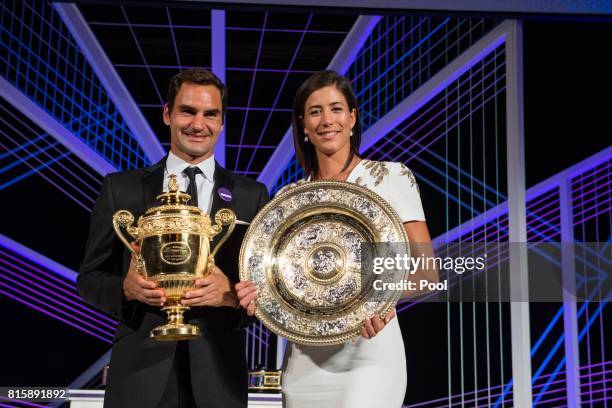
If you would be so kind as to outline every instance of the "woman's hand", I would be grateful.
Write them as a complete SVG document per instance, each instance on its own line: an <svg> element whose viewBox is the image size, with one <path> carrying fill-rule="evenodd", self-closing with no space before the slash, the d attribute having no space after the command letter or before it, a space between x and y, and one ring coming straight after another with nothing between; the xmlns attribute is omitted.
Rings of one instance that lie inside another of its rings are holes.
<svg viewBox="0 0 612 408"><path fill-rule="evenodd" d="M382 319L378 316L374 316L370 319L366 320L360 331L362 336L367 339L370 339L376 336L379 332L383 330L388 322L395 317L395 309L393 309Z"/></svg>
<svg viewBox="0 0 612 408"><path fill-rule="evenodd" d="M240 282L235 285L236 292L240 306L244 308L249 316L252 316L255 312L255 299L257 295L257 287L253 281L243 281L245 282Z"/></svg>

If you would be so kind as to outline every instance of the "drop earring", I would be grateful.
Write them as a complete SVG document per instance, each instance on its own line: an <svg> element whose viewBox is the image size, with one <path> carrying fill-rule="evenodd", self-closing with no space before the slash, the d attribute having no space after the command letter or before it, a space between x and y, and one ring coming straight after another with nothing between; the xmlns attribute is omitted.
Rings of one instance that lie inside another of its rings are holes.
<svg viewBox="0 0 612 408"><path fill-rule="evenodd" d="M351 129L349 136L350 134L350 137L352 137L354 133L353 132Z"/></svg>
<svg viewBox="0 0 612 408"><path fill-rule="evenodd" d="M309 142L308 135L305 131L304 133L305 134L304 138L304 142L307 143Z"/></svg>

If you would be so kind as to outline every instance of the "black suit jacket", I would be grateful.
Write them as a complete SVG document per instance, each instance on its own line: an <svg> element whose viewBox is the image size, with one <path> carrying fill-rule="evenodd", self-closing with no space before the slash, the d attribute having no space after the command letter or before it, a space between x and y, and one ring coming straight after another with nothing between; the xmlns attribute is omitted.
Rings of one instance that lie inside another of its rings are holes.
<svg viewBox="0 0 612 408"><path fill-rule="evenodd" d="M165 314L157 307L152 307L138 301L127 301L123 295L123 282L132 255L116 236L112 226L112 215L120 209L130 210L136 219L149 208L159 205L155 197L162 192L165 158L153 166L109 175L104 180L101 192L92 212L90 230L83 262L79 271L77 286L82 297L91 304L109 313L119 321L114 340L104 407L152 408L157 406L165 389L174 358L176 342L159 342L149 338L149 330L165 321ZM242 327L249 322L244 311L226 307L193 307L186 315L188 322L199 325L203 337L189 342L192 383L195 400L201 408L247 407L247 371ZM270 198L264 184L233 174L216 164L211 215L221 208L232 208L239 220L250 222ZM236 229L215 257L216 265L234 282L238 282L238 259L240 246L247 226L236 225ZM221 199L218 190L223 187L232 192L232 199L229 203ZM222 233L211 244L212 250Z"/></svg>

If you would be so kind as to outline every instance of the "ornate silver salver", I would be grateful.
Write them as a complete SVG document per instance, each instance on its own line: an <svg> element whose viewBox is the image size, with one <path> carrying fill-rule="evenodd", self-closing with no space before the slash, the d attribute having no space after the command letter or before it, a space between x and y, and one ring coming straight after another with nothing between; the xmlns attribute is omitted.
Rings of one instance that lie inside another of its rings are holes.
<svg viewBox="0 0 612 408"><path fill-rule="evenodd" d="M365 320L375 315L384 315L393 308L401 295L399 291L379 291L365 290L372 287L371 280L379 277L361 273L362 243L385 242L404 242L408 253L407 236L399 217L387 202L369 189L353 183L334 181L317 181L297 184L286 189L265 206L251 224L244 239L239 258L241 280L253 280L259 289L256 301L256 315L270 330L296 343L312 345L328 345L342 343L359 335L359 330Z"/></svg>

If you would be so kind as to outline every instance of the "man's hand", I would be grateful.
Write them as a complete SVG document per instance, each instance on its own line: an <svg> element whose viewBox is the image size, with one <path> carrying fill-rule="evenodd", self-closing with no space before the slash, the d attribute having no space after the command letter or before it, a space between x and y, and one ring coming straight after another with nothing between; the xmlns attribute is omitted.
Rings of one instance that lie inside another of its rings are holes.
<svg viewBox="0 0 612 408"><path fill-rule="evenodd" d="M210 274L204 278L195 280L195 288L186 292L184 298L181 303L187 306L211 306L215 307L226 306L234 308L238 306L238 301L234 287L227 277L216 265L212 269Z"/></svg>
<svg viewBox="0 0 612 408"><path fill-rule="evenodd" d="M379 316L375 316L370 319L366 320L364 325L361 328L361 334L365 339L370 339L376 336L379 332L383 330L385 326L395 315L395 311L393 308L385 317L383 321Z"/></svg>
<svg viewBox="0 0 612 408"><path fill-rule="evenodd" d="M236 291L240 306L246 310L248 315L251 316L255 313L255 299L257 295L257 287L253 281L243 281L245 282L240 282L235 285Z"/></svg>
<svg viewBox="0 0 612 408"><path fill-rule="evenodd" d="M132 255L128 271L123 282L123 291L124 295L127 300L136 300L152 306L163 306L166 300L164 289L156 289L156 285L153 281L148 281L137 271L136 264L136 257ZM138 253L140 249L136 243L132 243L131 246Z"/></svg>

